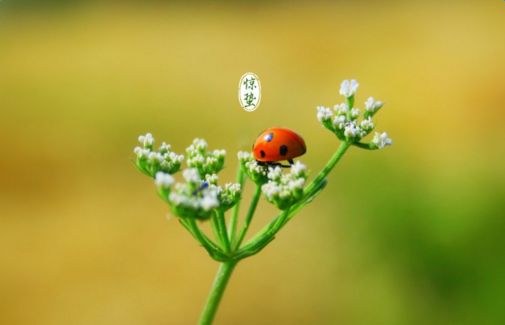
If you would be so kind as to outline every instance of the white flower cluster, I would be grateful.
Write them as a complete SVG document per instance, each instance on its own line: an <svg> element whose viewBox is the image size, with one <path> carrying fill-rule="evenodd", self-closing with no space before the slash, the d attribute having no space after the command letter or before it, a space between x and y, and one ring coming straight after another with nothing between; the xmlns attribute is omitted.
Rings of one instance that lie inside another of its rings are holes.
<svg viewBox="0 0 505 325"><path fill-rule="evenodd" d="M267 176L269 181L263 185L261 189L268 201L276 205L278 208L283 210L288 208L297 202L303 195L303 190L307 177L307 169L305 165L298 161L292 165L289 173L283 173L281 167L278 166L274 167L270 167Z"/></svg>
<svg viewBox="0 0 505 325"><path fill-rule="evenodd" d="M219 199L222 210L226 210L230 208L236 204L240 199L241 195L241 188L240 184L236 183L226 183L223 188L219 190Z"/></svg>
<svg viewBox="0 0 505 325"><path fill-rule="evenodd" d="M369 97L365 103L365 110L363 114L363 118L359 120L361 112L359 108L353 107L354 101L354 97L359 85L356 80L344 80L340 87L340 94L346 98L346 102L335 105L332 109L328 107L322 106L317 107L317 117L323 126L333 132L341 140L353 143L359 142L363 138L372 132L375 127L373 117L384 104L380 101L376 101L373 97ZM370 145L373 149L382 148L392 144L392 140L386 137L387 139L378 140L379 138L373 140Z"/></svg>
<svg viewBox="0 0 505 325"><path fill-rule="evenodd" d="M135 147L134 152L137 156L136 163L137 167L146 174L154 178L154 182L161 197L168 202L174 214L180 217L191 217L201 219L209 218L214 209L227 210L237 203L241 196L240 184L228 183L222 187L218 185L218 177L217 172L223 169L225 150L215 150L207 153L207 143L202 139L195 139L187 149L188 157L187 162L188 168L182 171L183 183L176 183L172 175L180 169L184 157L171 152L171 146L163 142L157 151L152 150L155 141L151 133L139 137L140 146Z"/></svg>
<svg viewBox="0 0 505 325"><path fill-rule="evenodd" d="M251 153L243 151L239 151L237 155L240 163L243 169L249 178L253 181L258 184L263 184L269 179L267 178L268 168L267 167L259 164L254 158Z"/></svg>
<svg viewBox="0 0 505 325"><path fill-rule="evenodd" d="M207 148L208 146L206 140L196 138L193 142L186 150L187 156L186 162L189 167L196 168L201 175L213 174L219 172L224 166L225 150L215 150L207 153Z"/></svg>
<svg viewBox="0 0 505 325"><path fill-rule="evenodd" d="M171 146L163 142L157 151L153 150L155 140L151 133L147 133L147 134L139 136L138 140L141 144L133 149L136 156L136 164L139 169L154 178L158 172L161 172L169 174L174 174L180 169L182 161L184 160L184 156L170 151Z"/></svg>
<svg viewBox="0 0 505 325"><path fill-rule="evenodd" d="M212 210L218 208L224 211L230 208L240 200L241 191L240 184L232 183L228 183L223 187L217 185L218 178L216 174L212 174L206 175L206 180L202 180L196 168L190 168L183 171L183 176L187 183L179 183L175 184L174 190L169 193L168 200L174 213L182 217L195 217L201 219L205 219L209 217Z"/></svg>
<svg viewBox="0 0 505 325"><path fill-rule="evenodd" d="M187 183L176 183L173 190L168 195L168 200L175 214L181 217L193 217L201 219L205 219L209 217L212 209L219 207L218 192L218 187L214 185L211 185L201 180L198 170L194 168L188 168L183 171L183 177Z"/></svg>

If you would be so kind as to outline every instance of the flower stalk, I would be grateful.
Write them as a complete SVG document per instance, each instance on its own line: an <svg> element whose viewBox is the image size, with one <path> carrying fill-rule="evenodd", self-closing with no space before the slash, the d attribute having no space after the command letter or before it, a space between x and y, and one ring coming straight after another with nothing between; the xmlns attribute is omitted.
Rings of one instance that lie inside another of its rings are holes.
<svg viewBox="0 0 505 325"><path fill-rule="evenodd" d="M364 140L375 128L374 117L384 104L370 96L365 102L365 109L362 115L360 109L355 107L355 95L359 85L355 80L345 80L340 87L340 93L345 99L343 103L337 104L332 108L321 106L317 107L317 117L323 127L332 132L340 141L339 147L317 175L307 186L308 168L298 160L292 164L287 172L277 164L259 164L250 152L238 152L239 163L235 183L219 184L218 174L224 167L226 151L222 150L209 150L207 142L202 139L196 139L186 150L186 157L171 151L171 146L163 142L156 151L154 145L156 139L149 133L138 138L140 145L133 150L136 156L135 165L140 171L154 180L158 194L168 205L172 213L177 216L181 224L220 265L199 322L202 325L211 324L214 318L228 282L235 267L242 259L255 255L272 242L280 230L305 206L314 200L325 188L328 176L350 147L371 150L381 149L391 145L392 141L385 132L375 132L371 141ZM280 212L266 226L244 243L262 194L266 201L276 206ZM239 231L240 209L243 189L247 179L255 185L254 193ZM200 227L198 223L210 221L215 238L211 239ZM185 157L187 168L181 172L183 182L177 182L175 176L181 169ZM226 214L227 210L232 210L228 224Z"/></svg>
<svg viewBox="0 0 505 325"><path fill-rule="evenodd" d="M212 324L216 314L219 305L222 298L227 285L230 279L232 273L236 265L236 261L229 261L221 263L216 274L215 278L206 303L204 307L198 324L201 325L208 325Z"/></svg>
<svg viewBox="0 0 505 325"><path fill-rule="evenodd" d="M237 249L239 248L248 230L258 203L261 196L261 188L260 186L256 186L255 192L254 192L252 200L250 204L249 209L245 218L245 223L238 236L237 242L235 243L234 248Z"/></svg>

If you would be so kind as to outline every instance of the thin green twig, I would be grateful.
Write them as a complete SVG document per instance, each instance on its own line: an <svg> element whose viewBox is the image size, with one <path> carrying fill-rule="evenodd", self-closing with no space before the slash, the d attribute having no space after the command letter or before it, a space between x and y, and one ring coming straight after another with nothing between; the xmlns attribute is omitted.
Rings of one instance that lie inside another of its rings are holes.
<svg viewBox="0 0 505 325"><path fill-rule="evenodd" d="M236 235L240 204L243 200L239 200L233 208L229 226L228 231L228 236L230 243L234 244ZM237 183L239 183L242 192L243 194L243 190L245 182L245 174L240 164L239 164L237 172Z"/></svg>
<svg viewBox="0 0 505 325"><path fill-rule="evenodd" d="M249 228L252 219L260 198L261 194L261 187L260 185L256 185L256 189L249 207L248 213L247 213L244 224L237 238L237 242L235 243L234 248L235 250L239 248Z"/></svg>

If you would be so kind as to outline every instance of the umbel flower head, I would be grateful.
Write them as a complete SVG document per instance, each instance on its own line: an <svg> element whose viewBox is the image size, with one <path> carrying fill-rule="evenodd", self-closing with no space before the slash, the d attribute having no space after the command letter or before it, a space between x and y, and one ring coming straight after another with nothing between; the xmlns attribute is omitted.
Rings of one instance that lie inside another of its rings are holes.
<svg viewBox="0 0 505 325"><path fill-rule="evenodd" d="M162 172L166 174L173 174L180 170L181 164L184 159L184 156L175 153L171 151L171 146L163 142L157 151L154 150L154 143L155 141L151 133L147 133L138 137L138 141L140 142L140 146L135 146L134 151L136 158L135 163L139 170L152 177L155 177L158 172Z"/></svg>
<svg viewBox="0 0 505 325"><path fill-rule="evenodd" d="M202 139L196 138L193 142L186 150L187 156L186 164L190 167L196 168L201 175L214 174L220 171L224 166L225 150L216 150L208 152L207 149L208 145L206 141Z"/></svg>
<svg viewBox="0 0 505 325"><path fill-rule="evenodd" d="M228 183L223 187L217 185L218 178L216 174L208 175L204 181L196 168L188 168L183 171L183 177L186 183L175 183L174 189L168 188L168 191L161 192L167 196L168 202L174 214L183 218L189 218L206 219L211 216L212 210L219 209L223 211L227 210L237 203L240 198L241 192L240 184Z"/></svg>
<svg viewBox="0 0 505 325"><path fill-rule="evenodd" d="M303 190L307 177L307 167L297 160L291 167L288 173L283 173L282 168L278 166L273 167L269 167L267 177L268 181L262 185L261 189L267 200L276 205L279 209L283 210L288 208L299 201L303 195Z"/></svg>
<svg viewBox="0 0 505 325"><path fill-rule="evenodd" d="M249 178L254 182L259 185L265 184L268 180L267 173L268 175L268 168L265 166L259 164L254 158L250 152L239 151L237 155L241 167Z"/></svg>
<svg viewBox="0 0 505 325"><path fill-rule="evenodd" d="M374 130L375 126L373 119L374 115L382 108L383 103L374 99L373 97L369 97L364 103L365 109L361 117L361 110L354 107L355 95L360 84L355 80L344 80L340 87L340 94L345 97L345 102L334 105L333 108L322 106L317 106L317 117L323 126L335 134L340 140L359 145L361 147L369 149L381 149L392 144L392 141L385 132L381 133L377 133L371 142L365 144L359 142Z"/></svg>
<svg viewBox="0 0 505 325"><path fill-rule="evenodd" d="M155 139L148 133L137 138L141 144L133 149L136 156L135 164L144 173L152 177L160 195L169 205L173 213L182 218L188 218L205 219L209 218L214 210L226 211L236 204L240 200L241 194L241 184L227 183L222 187L218 185L218 173L223 167L225 154L224 150L215 150L207 153L207 143L201 139L196 139L186 150L188 157L186 162L189 167L182 171L182 177L185 182L176 182L173 175L180 170L184 157L172 152L170 144L162 143L157 151L153 151Z"/></svg>

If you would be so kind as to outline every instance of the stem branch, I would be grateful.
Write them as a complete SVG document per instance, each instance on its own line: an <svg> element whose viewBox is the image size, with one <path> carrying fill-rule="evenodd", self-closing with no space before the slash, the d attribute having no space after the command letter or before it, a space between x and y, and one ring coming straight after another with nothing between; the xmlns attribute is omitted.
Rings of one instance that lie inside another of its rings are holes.
<svg viewBox="0 0 505 325"><path fill-rule="evenodd" d="M239 200L235 205L233 208L232 212L232 216L230 220L230 225L228 231L229 242L234 243L236 235L237 229L237 225L239 213L239 210L240 204L242 200ZM243 189L245 181L245 175L240 164L239 165L237 172L237 181L240 185L241 192L243 193Z"/></svg>
<svg viewBox="0 0 505 325"><path fill-rule="evenodd" d="M260 185L256 185L255 193L254 193L248 212L246 216L244 225L241 230L237 239L237 241L235 245L235 249L238 249L244 238L247 232L258 203L261 195L261 187Z"/></svg>

